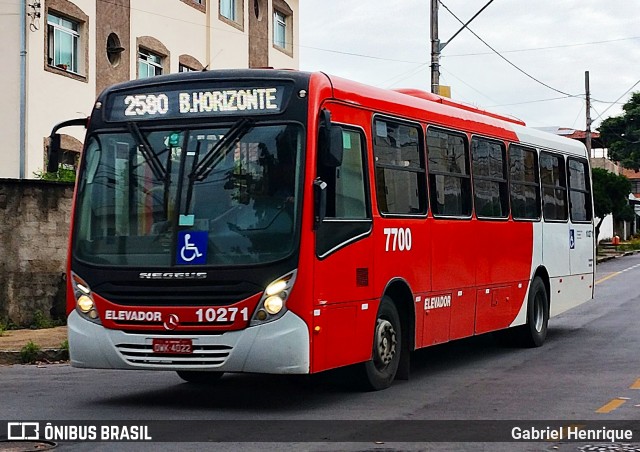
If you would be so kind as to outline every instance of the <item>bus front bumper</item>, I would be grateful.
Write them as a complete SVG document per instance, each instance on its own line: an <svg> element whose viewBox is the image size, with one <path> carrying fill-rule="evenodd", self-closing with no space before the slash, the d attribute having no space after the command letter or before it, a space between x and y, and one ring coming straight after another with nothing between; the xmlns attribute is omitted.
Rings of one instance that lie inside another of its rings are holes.
<svg viewBox="0 0 640 452"><path fill-rule="evenodd" d="M69 348L71 363L73 367L143 370L203 370L229 372L245 372L283 374L307 374L310 369L310 348L309 333L306 323L299 317L290 311L278 320L242 330L213 335L160 335L149 332L137 334L126 333L118 330L111 330L83 318L74 310L68 317ZM152 343L154 339L192 339L194 353L186 355L154 355Z"/></svg>

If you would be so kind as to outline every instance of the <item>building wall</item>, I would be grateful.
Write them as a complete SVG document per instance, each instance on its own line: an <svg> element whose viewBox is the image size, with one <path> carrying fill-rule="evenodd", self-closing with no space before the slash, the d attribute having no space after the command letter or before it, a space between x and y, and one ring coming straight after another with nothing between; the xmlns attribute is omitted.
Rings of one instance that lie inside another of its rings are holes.
<svg viewBox="0 0 640 452"><path fill-rule="evenodd" d="M96 77L95 96L97 97L104 89L113 84L131 79L131 58L135 57L130 49L131 35L130 31L131 9L130 0L115 0L108 2L100 1L96 2L96 38L94 44L96 50L95 71ZM124 50L115 55L112 64L107 53L107 41L112 33L116 36Z"/></svg>
<svg viewBox="0 0 640 452"><path fill-rule="evenodd" d="M281 3L286 3L285 7L288 6L292 11L293 19L293 23L291 52L284 52L273 45L273 4L278 2L270 0L269 29L269 65L274 68L295 69L299 68L299 0L288 0L285 2L281 1Z"/></svg>
<svg viewBox="0 0 640 452"><path fill-rule="evenodd" d="M248 67L249 58L248 17L249 12L247 6L253 1L245 0L242 15L243 20L242 29L221 19L219 12L219 2L214 1L209 4L213 5L211 12L212 24L210 28L211 32L211 48L208 61L210 69L229 68L244 68Z"/></svg>
<svg viewBox="0 0 640 452"><path fill-rule="evenodd" d="M600 168L613 173L617 175L620 174L620 167L614 162L604 157L592 157L590 160L592 168Z"/></svg>
<svg viewBox="0 0 640 452"><path fill-rule="evenodd" d="M0 35L3 46L3 63L0 69L0 103L3 107L0 111L0 129L3 145L0 153L2 160L0 167L0 177L19 177L19 149L20 135L19 131L20 79L20 9L19 2L1 2L0 7Z"/></svg>
<svg viewBox="0 0 640 452"><path fill-rule="evenodd" d="M262 6L262 20L267 21L269 28L265 33L264 26L250 27L250 14L254 14L254 0L243 0L242 24L231 23L219 15L219 0L207 0L206 5L198 5L192 0L43 0L39 10L41 17L36 21L27 19L27 117L25 177L34 178L34 174L45 169L45 144L53 126L62 121L89 115L97 94L109 85L137 77L138 46L157 45L167 53L168 62L165 72L177 73L180 60L192 62L194 69L245 68L250 64L250 34L253 30L270 43L267 47L268 66L297 69L299 62L297 46L298 26L298 0L258 0ZM19 106L20 40L21 30L19 16L21 2L3 2L0 6L0 32L7 52L2 70L3 83L0 89L0 100L4 103L0 116L0 133L3 137L3 163L0 167L0 177L19 178ZM77 75L50 66L47 62L47 14L49 10L60 12L71 11L86 20L80 34L83 47L80 52L81 69ZM273 47L272 17L274 1L286 4L293 12L293 51L289 54ZM118 64L111 63L107 56L107 36L116 32L124 49ZM62 130L70 138L65 142L82 143L85 131L77 127ZM253 53L251 60L260 63L266 60ZM265 48L253 46L261 52Z"/></svg>
<svg viewBox="0 0 640 452"><path fill-rule="evenodd" d="M610 241L614 234L614 224L612 215L607 215L604 219L600 227L599 234L597 238L598 242L605 241ZM595 224L597 225L600 219L596 217L594 220Z"/></svg>
<svg viewBox="0 0 640 452"><path fill-rule="evenodd" d="M153 5L147 0L131 0L131 32L132 40L142 37L152 37L156 39L166 47L169 53L169 72L173 73L178 72L178 62L180 54L189 54L204 63L207 50L207 14L183 2L172 0L154 0ZM130 54L132 79L137 77L137 48L134 41L128 50Z"/></svg>
<svg viewBox="0 0 640 452"><path fill-rule="evenodd" d="M49 135L53 126L62 121L89 115L95 99L95 61L96 57L94 20L96 2L92 0L76 0L72 3L65 0L47 0L41 9L42 16L38 30L28 30L28 72L27 95L27 155L25 177L33 178L35 173L44 171L45 141ZM62 70L51 68L47 63L45 48L47 41L47 11L65 11L71 6L75 6L90 19L84 33L85 42L80 52L80 76L74 76ZM64 132L80 141L84 140L84 130L78 127L66 128ZM86 45L86 58L83 54Z"/></svg>

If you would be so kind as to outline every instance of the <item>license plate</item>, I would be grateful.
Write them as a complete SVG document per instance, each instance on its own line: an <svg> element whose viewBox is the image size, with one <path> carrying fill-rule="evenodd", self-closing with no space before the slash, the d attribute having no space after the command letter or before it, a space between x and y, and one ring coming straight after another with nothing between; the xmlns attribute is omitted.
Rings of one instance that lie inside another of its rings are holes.
<svg viewBox="0 0 640 452"><path fill-rule="evenodd" d="M152 342L153 352L160 354L193 354L193 348L192 339L153 339Z"/></svg>

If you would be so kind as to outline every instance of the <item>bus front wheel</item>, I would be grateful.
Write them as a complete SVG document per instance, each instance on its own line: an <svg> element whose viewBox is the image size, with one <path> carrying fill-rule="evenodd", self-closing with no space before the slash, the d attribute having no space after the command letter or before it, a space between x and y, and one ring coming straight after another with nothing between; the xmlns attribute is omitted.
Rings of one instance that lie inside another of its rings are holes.
<svg viewBox="0 0 640 452"><path fill-rule="evenodd" d="M362 382L365 389L370 390L379 390L387 388L391 385L396 375L398 369L402 347L401 339L402 335L400 318L396 307L391 298L386 296L382 298L378 311L373 339L372 359L366 362L361 365L362 377Z"/></svg>
<svg viewBox="0 0 640 452"><path fill-rule="evenodd" d="M178 376L187 382L197 384L210 384L215 382L221 378L224 372L214 371L176 371Z"/></svg>

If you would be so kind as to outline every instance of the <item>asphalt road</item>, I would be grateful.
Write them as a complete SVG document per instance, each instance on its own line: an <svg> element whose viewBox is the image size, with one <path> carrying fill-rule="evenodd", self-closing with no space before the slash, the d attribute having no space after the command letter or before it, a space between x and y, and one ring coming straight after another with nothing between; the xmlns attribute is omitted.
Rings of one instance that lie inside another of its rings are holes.
<svg viewBox="0 0 640 452"><path fill-rule="evenodd" d="M551 320L546 345L535 349L508 348L498 345L490 334L419 351L413 355L411 380L398 382L385 391L366 393L355 391L346 372L335 372L309 377L229 375L210 388L188 385L171 372L108 371L74 369L66 365L0 367L0 419L9 421L50 420L100 421L112 420L142 423L153 420L176 421L162 424L169 438L182 439L204 426L219 432L228 427L227 442L215 443L215 450L313 450L324 451L351 450L590 450L585 444L606 446L610 450L640 450L640 433L632 441L568 443L563 441L479 443L455 442L467 431L531 425L531 421L558 421L568 425L578 421L615 422L607 425L640 427L640 254L601 263L597 270L595 299ZM127 444L123 443L59 443L60 450L200 450L213 444L179 443ZM436 423L421 423L417 420L458 420L449 433L451 442L423 443L410 434L402 439L402 427L408 425L426 429L441 426ZM319 439L312 433L306 436L305 429L327 429L324 442L306 442ZM291 442L258 442L261 434L270 441L274 432L277 439L291 432ZM199 434L198 440L214 440L220 436ZM236 433L242 430L252 432L245 437ZM183 420L208 420L205 424ZM376 423L348 421L387 421Z"/></svg>

